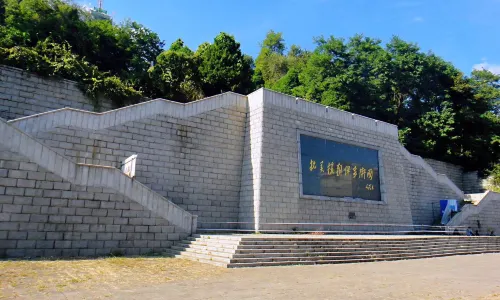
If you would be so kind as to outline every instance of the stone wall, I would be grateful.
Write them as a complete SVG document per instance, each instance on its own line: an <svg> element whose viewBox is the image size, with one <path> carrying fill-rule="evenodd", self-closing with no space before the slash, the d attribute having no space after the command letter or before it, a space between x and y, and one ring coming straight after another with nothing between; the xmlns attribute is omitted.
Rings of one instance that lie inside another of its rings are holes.
<svg viewBox="0 0 500 300"><path fill-rule="evenodd" d="M120 167L120 161L137 153L136 178L127 182L138 185L137 192L127 193L119 179L105 187L119 186L122 195L128 196L154 211L146 210L135 202L117 196L113 191L71 184L20 157L4 152L0 169L1 220L0 240L4 245L0 254L9 256L58 255L97 255L109 253L115 249L131 254L161 250L183 235L168 216L173 207L199 216L199 227L215 228L221 226L213 222L246 222L240 227L259 230L276 229L267 227L262 223L331 223L358 224L362 223L431 224L439 213L439 199L456 198L460 192L446 176L439 176L422 160L404 151L398 141L397 126L261 89L246 97L229 93L187 104L181 104L163 100L155 100L101 114L95 114L67 109L1 124L12 132L3 137L7 141L20 130L31 135L47 146L36 155L37 163L56 173L65 167L45 166L43 156L61 160L92 165ZM381 188L383 201L372 201L341 199L317 200L300 196L299 151L297 139L299 133L306 133L345 143L379 150ZM154 207L143 193L153 193L142 184L161 195L160 204L169 200L179 205L161 210L157 202ZM22 136L11 140L18 152L30 157L30 152L21 146L32 137ZM79 185L89 181L72 181L72 177L61 176ZM107 173L102 173L94 182L105 179ZM346 226L331 228L338 230L354 228ZM111 169L119 176L126 177L117 170ZM155 212L162 215L163 219L155 217Z"/></svg>
<svg viewBox="0 0 500 300"><path fill-rule="evenodd" d="M463 188L465 192L470 193L481 193L485 191L487 187L487 179L481 179L479 176L477 171L471 171L463 173Z"/></svg>
<svg viewBox="0 0 500 300"><path fill-rule="evenodd" d="M461 190L464 190L463 181L463 176L464 172L462 167L460 166L445 162L427 158L423 159L438 173L447 175Z"/></svg>
<svg viewBox="0 0 500 300"><path fill-rule="evenodd" d="M423 168L411 163L408 161L403 161L405 172L404 184L409 191L409 198L411 206L413 224L424 225L430 225L441 219L440 218L440 200L445 199L456 199L460 200L454 192L446 186L442 184L440 184L426 172Z"/></svg>
<svg viewBox="0 0 500 300"><path fill-rule="evenodd" d="M253 159L249 161L247 156L244 165L259 163L253 170L260 170L260 182L254 181L254 209L257 213L261 223L288 222L317 222L328 223L335 222L372 223L431 224L433 220L433 203L446 196L455 194L448 187L437 183L424 169L412 164L402 155L395 126L380 122L360 116L327 108L314 104L296 100L292 97L265 90L260 90L254 93L262 93L263 101L261 113L254 116L256 124L262 117L262 132L260 145L255 146L256 151L262 151L254 157L260 157L260 161ZM311 133L328 139L379 150L381 159L381 188L385 201L380 202L339 199L329 200L316 200L301 198L299 190L300 186L297 136L299 132ZM355 213L356 219L352 220L347 216L351 213ZM250 125L254 121L250 112Z"/></svg>
<svg viewBox="0 0 500 300"><path fill-rule="evenodd" d="M481 235L490 235L492 230L495 236L500 236L500 193L488 192L485 196L483 200L480 201L478 205L470 208L472 212L470 214L466 211L461 213L466 213L468 216L462 219L461 223L456 225L466 226L472 228L473 232L477 232Z"/></svg>
<svg viewBox="0 0 500 300"><path fill-rule="evenodd" d="M95 109L91 102L81 91L73 81L51 79L38 76L20 69L0 65L0 117L8 120L23 117L66 107L94 111ZM100 111L105 111L111 109L111 102L104 99L101 102L101 107Z"/></svg>
<svg viewBox="0 0 500 300"><path fill-rule="evenodd" d="M156 217L154 213L127 198L121 197L111 190L74 185L18 155L2 149L0 153L0 257L23 257L84 256L107 255L111 253L120 253L128 255L145 254L151 252L160 252L170 247L173 242L187 236L186 232L180 232L163 218Z"/></svg>
<svg viewBox="0 0 500 300"><path fill-rule="evenodd" d="M187 118L177 118L164 115L158 115L95 131L78 128L60 127L48 132L39 132L35 136L44 143L65 156L82 163L120 167L120 162L131 155L137 154L136 169L136 179L158 193L199 217L200 222L238 221L241 168L245 132L246 106L233 106L221 108Z"/></svg>

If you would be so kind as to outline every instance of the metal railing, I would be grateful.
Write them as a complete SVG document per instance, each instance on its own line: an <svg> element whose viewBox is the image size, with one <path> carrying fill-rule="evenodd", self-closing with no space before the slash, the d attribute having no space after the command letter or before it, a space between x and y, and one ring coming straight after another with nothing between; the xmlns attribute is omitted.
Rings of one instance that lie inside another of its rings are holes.
<svg viewBox="0 0 500 300"><path fill-rule="evenodd" d="M300 233L307 234L343 234L347 235L352 234L382 235L399 234L399 235L408 234L419 235L417 234L454 235L465 235L467 226L426 225L388 223L296 223L292 222L280 223L260 223L256 231L254 222L198 222L198 232L205 232L248 233L269 233L296 234Z"/></svg>

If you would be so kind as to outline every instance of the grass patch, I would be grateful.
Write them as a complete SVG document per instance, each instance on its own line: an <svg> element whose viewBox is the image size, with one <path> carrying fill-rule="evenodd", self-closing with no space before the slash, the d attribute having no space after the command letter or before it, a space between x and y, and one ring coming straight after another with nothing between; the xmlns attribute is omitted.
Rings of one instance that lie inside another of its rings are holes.
<svg viewBox="0 0 500 300"><path fill-rule="evenodd" d="M153 285L178 280L213 277L223 273L225 269L214 266L176 258L156 257L107 257L109 258L62 260L18 260L0 261L0 298L10 298L16 294L32 296L37 293L63 292L78 289L114 289Z"/></svg>

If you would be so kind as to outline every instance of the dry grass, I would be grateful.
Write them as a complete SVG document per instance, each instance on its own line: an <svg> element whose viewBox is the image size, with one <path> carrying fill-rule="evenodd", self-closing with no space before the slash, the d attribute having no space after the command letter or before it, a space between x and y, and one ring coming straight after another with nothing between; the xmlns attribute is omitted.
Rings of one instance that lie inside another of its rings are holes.
<svg viewBox="0 0 500 300"><path fill-rule="evenodd" d="M483 297L479 298L479 300L500 300L500 293L496 293Z"/></svg>
<svg viewBox="0 0 500 300"><path fill-rule="evenodd" d="M92 289L96 288L110 290L124 288L142 287L177 280L191 279L212 277L223 273L226 269L181 259L160 257L118 257L108 258L80 260L34 260L0 261L0 299L9 298L22 295L33 296L40 293L47 294L53 292L61 292L73 290Z"/></svg>

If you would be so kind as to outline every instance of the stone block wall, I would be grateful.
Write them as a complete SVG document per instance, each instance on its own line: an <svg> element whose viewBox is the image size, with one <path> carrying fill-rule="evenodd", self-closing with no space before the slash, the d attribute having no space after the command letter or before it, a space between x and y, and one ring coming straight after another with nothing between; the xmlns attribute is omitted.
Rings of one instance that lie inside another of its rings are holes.
<svg viewBox="0 0 500 300"><path fill-rule="evenodd" d="M463 173L463 177L462 181L463 183L463 188L466 193L481 193L485 191L487 186L487 179L481 179L479 176L477 171L471 171Z"/></svg>
<svg viewBox="0 0 500 300"><path fill-rule="evenodd" d="M389 125L351 114L309 104L298 102L292 97L264 90L263 97L261 148L255 147L260 152L260 165L252 168L260 171L260 180L254 188L254 210L258 212L261 223L287 222L356 223L389 223L410 224L414 221L424 224L431 224L433 220L431 203L437 201L448 194L453 194L452 190L435 182L424 170L411 164L401 153L396 130L392 130ZM341 199L331 200L314 200L300 197L299 165L297 136L299 132L310 133L329 139L379 150L381 159L381 189L386 202L361 201ZM256 162L245 157L244 165ZM355 213L356 220L349 219L349 213ZM295 105L305 105L301 108L293 108ZM371 126L366 122L374 122Z"/></svg>
<svg viewBox="0 0 500 300"><path fill-rule="evenodd" d="M118 195L111 190L74 185L47 171L19 155L4 150L0 151L0 257L17 257L86 256L107 255L113 252L134 255L163 251L171 246L173 242L187 236L186 232L181 232L162 218L156 217L154 213L127 198Z"/></svg>
<svg viewBox="0 0 500 300"><path fill-rule="evenodd" d="M260 219L261 223L278 222L321 222L325 223L340 222L371 223L399 223L410 224L412 219L406 186L402 180L405 175L405 171L401 166L401 158L396 137L385 134L378 134L368 129L349 127L336 120L325 117L319 117L307 112L301 113L276 104L286 101L296 103L292 97L264 90L261 178L260 211ZM381 150L384 183L380 186L385 192L386 203L382 202L350 201L342 199L332 200L314 200L300 197L299 184L299 165L297 136L299 132L310 133L345 143ZM353 211L356 215L356 220L350 220L348 216Z"/></svg>
<svg viewBox="0 0 500 300"><path fill-rule="evenodd" d="M81 109L91 111L95 110L94 106L91 102L81 91L75 82L66 80L58 80L41 77L17 68L9 67L0 65L0 117L8 120L23 117L66 107ZM106 111L111 109L113 104L108 100L102 98L100 111Z"/></svg>
<svg viewBox="0 0 500 300"><path fill-rule="evenodd" d="M411 206L413 224L426 225L432 224L438 220L440 220L440 200L445 199L458 199L456 194L446 186L439 183L426 172L423 168L411 163L408 161L403 161L403 165L405 170L405 177L404 182L409 192L409 198Z"/></svg>
<svg viewBox="0 0 500 300"><path fill-rule="evenodd" d="M221 108L187 118L177 118L164 115L159 115L96 131L65 127L61 127L49 132L39 132L36 137L50 147L77 162L111 166L119 168L121 162L130 155L137 154L136 169L136 179L158 193L199 217L199 222L238 221L238 216L241 170L245 132L246 106L233 106ZM212 226L208 224L199 224L200 226Z"/></svg>
<svg viewBox="0 0 500 300"><path fill-rule="evenodd" d="M487 196L491 199L486 200L482 200L477 206L478 207L473 208L476 213L472 214L463 220L459 225L464 226L471 227L474 233L476 231L481 235L490 235L492 230L495 236L500 236L500 194L491 192L488 193L492 194Z"/></svg>
<svg viewBox="0 0 500 300"><path fill-rule="evenodd" d="M462 167L460 166L445 162L427 158L424 159L437 173L444 174L451 180L462 190L464 190L463 180L463 176L464 172Z"/></svg>
<svg viewBox="0 0 500 300"><path fill-rule="evenodd" d="M239 212L238 221L243 223L239 227L243 229L251 229L258 230L259 219L260 215L259 211L260 207L260 183L261 181L260 170L261 163L263 119L262 89L253 93L248 96L249 101L248 112L246 120L244 143L244 152L242 160L241 175L241 181L239 203Z"/></svg>

